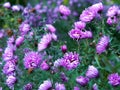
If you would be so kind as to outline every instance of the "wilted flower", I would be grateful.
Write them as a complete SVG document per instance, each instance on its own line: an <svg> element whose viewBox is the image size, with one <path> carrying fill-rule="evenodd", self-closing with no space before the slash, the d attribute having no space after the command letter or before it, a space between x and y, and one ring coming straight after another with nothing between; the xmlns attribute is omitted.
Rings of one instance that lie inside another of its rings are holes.
<svg viewBox="0 0 120 90"><path fill-rule="evenodd" d="M10 2L5 2L3 5L3 7L8 8L12 7L11 6Z"/></svg>
<svg viewBox="0 0 120 90"><path fill-rule="evenodd" d="M14 5L13 7L12 5L12 10L15 11L20 11L20 7L18 5Z"/></svg>
<svg viewBox="0 0 120 90"><path fill-rule="evenodd" d="M7 77L6 84L7 84L9 88L13 88L14 85L16 81L17 80L15 76L10 75L10 76Z"/></svg>
<svg viewBox="0 0 120 90"><path fill-rule="evenodd" d="M70 53L65 53L64 57L62 58L60 62L62 66L69 70L74 69L78 66L80 62L79 57L79 53L78 55L75 51L74 53L72 52L68 52Z"/></svg>
<svg viewBox="0 0 120 90"><path fill-rule="evenodd" d="M96 67L95 67L91 65L90 67L89 65L87 72L86 73L86 77L91 78L93 78L98 77L99 73Z"/></svg>
<svg viewBox="0 0 120 90"><path fill-rule="evenodd" d="M81 30L85 28L86 25L87 24L81 21L78 21L74 23L76 29L77 28Z"/></svg>
<svg viewBox="0 0 120 90"><path fill-rule="evenodd" d="M43 61L40 66L41 70L48 70L50 68L46 61Z"/></svg>
<svg viewBox="0 0 120 90"><path fill-rule="evenodd" d="M55 33L56 29L53 25L50 24L46 24L47 29L46 27L45 29L46 31L46 29L52 33Z"/></svg>
<svg viewBox="0 0 120 90"><path fill-rule="evenodd" d="M80 76L76 78L76 82L83 86L87 85L89 81L89 78L81 76Z"/></svg>
<svg viewBox="0 0 120 90"><path fill-rule="evenodd" d="M61 48L61 49L64 54L67 50L67 46L66 45L62 45Z"/></svg>
<svg viewBox="0 0 120 90"><path fill-rule="evenodd" d="M66 90L65 85L64 84L56 83L55 84L55 90Z"/></svg>
<svg viewBox="0 0 120 90"><path fill-rule="evenodd" d="M41 51L47 48L50 44L52 40L52 36L49 32L48 34L44 35L41 40L38 44L38 51Z"/></svg>
<svg viewBox="0 0 120 90"><path fill-rule="evenodd" d="M52 82L50 80L46 80L40 85L38 90L50 90L48 89L52 88Z"/></svg>
<svg viewBox="0 0 120 90"><path fill-rule="evenodd" d="M99 90L98 87L99 86L95 83L92 88L92 90Z"/></svg>
<svg viewBox="0 0 120 90"><path fill-rule="evenodd" d="M114 74L110 74L108 77L109 83L114 86L120 85L120 75L119 77L118 73L112 73Z"/></svg>
<svg viewBox="0 0 120 90"><path fill-rule="evenodd" d="M60 5L59 7L59 11L62 15L69 16L71 13L70 9L67 7L63 5Z"/></svg>
<svg viewBox="0 0 120 90"><path fill-rule="evenodd" d="M24 64L25 68L29 69L30 68L35 68L39 66L42 59L41 55L36 52L31 51L31 52L26 53L24 57Z"/></svg>
<svg viewBox="0 0 120 90"><path fill-rule="evenodd" d="M16 46L20 46L23 42L24 40L24 36L20 36L16 39L15 44Z"/></svg>
<svg viewBox="0 0 120 90"><path fill-rule="evenodd" d="M108 36L105 36L101 37L97 45L96 46L96 52L99 54L103 53L106 49L108 47L109 41L109 37Z"/></svg>
<svg viewBox="0 0 120 90"><path fill-rule="evenodd" d="M119 10L119 7L114 5L115 6L112 6L108 9L107 14L108 17L111 17L116 16Z"/></svg>

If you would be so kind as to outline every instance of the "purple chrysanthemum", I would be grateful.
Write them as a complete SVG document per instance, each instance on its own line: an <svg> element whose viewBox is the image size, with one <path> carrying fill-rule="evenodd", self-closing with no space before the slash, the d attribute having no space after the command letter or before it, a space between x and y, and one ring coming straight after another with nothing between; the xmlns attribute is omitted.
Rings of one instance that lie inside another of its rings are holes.
<svg viewBox="0 0 120 90"><path fill-rule="evenodd" d="M70 33L68 33L71 38L76 39L80 39L81 37L81 31L78 29L73 29L68 32Z"/></svg>
<svg viewBox="0 0 120 90"><path fill-rule="evenodd" d="M35 68L39 66L42 59L41 55L36 52L31 51L31 52L26 53L24 57L24 64L25 68L29 69L30 68Z"/></svg>
<svg viewBox="0 0 120 90"><path fill-rule="evenodd" d="M96 84L93 84L92 90L99 90L98 87L99 86L95 83Z"/></svg>
<svg viewBox="0 0 120 90"><path fill-rule="evenodd" d="M46 27L45 29L46 31L46 29L52 33L55 33L56 29L53 25L50 24L46 24L47 29Z"/></svg>
<svg viewBox="0 0 120 90"><path fill-rule="evenodd" d="M10 2L5 2L3 5L3 7L8 8L12 7L11 6Z"/></svg>
<svg viewBox="0 0 120 90"><path fill-rule="evenodd" d="M77 85L76 87L75 85L74 90L80 90L80 89Z"/></svg>
<svg viewBox="0 0 120 90"><path fill-rule="evenodd" d="M15 76L10 75L10 76L7 77L6 84L7 84L9 88L13 88L14 85L16 81L17 80Z"/></svg>
<svg viewBox="0 0 120 90"><path fill-rule="evenodd" d="M76 78L76 82L83 86L87 85L89 81L89 78L81 76L80 76Z"/></svg>
<svg viewBox="0 0 120 90"><path fill-rule="evenodd" d="M71 13L70 9L64 5L60 5L59 10L60 13L66 16L69 16Z"/></svg>
<svg viewBox="0 0 120 90"><path fill-rule="evenodd" d="M74 52L68 52L70 53L65 53L64 57L62 58L60 62L61 63L61 67L62 66L69 70L74 69L78 66L80 62L79 59L79 54L75 53L77 52L72 53Z"/></svg>
<svg viewBox="0 0 120 90"><path fill-rule="evenodd" d="M61 49L64 54L67 50L67 46L65 44L61 46Z"/></svg>
<svg viewBox="0 0 120 90"><path fill-rule="evenodd" d="M41 40L38 44L38 51L41 51L47 48L50 44L52 40L52 36L49 32L48 34L44 35Z"/></svg>
<svg viewBox="0 0 120 90"><path fill-rule="evenodd" d="M24 40L24 36L20 36L16 39L15 44L16 46L20 46L23 42Z"/></svg>
<svg viewBox="0 0 120 90"><path fill-rule="evenodd" d="M80 18L79 19L84 22L91 22L89 21L93 20L94 16L95 18L95 14L94 10L89 9L85 9L80 16Z"/></svg>
<svg viewBox="0 0 120 90"><path fill-rule="evenodd" d="M49 90L52 86L52 82L50 80L46 80L40 85L38 90Z"/></svg>
<svg viewBox="0 0 120 90"><path fill-rule="evenodd" d="M90 67L89 65L87 72L86 73L86 77L91 78L93 78L98 77L99 73L97 68L91 65Z"/></svg>
<svg viewBox="0 0 120 90"><path fill-rule="evenodd" d="M12 10L15 11L20 11L20 6L16 5L15 5L13 7L12 5Z"/></svg>
<svg viewBox="0 0 120 90"><path fill-rule="evenodd" d="M56 83L55 84L55 90L66 90L65 85L64 84Z"/></svg>
<svg viewBox="0 0 120 90"><path fill-rule="evenodd" d="M105 36L101 37L97 45L96 46L96 51L99 55L100 54L105 51L108 46L109 42L109 37L108 36Z"/></svg>
<svg viewBox="0 0 120 90"><path fill-rule="evenodd" d="M24 22L25 23L22 23L19 27L20 32L22 35L26 35L30 29L30 25Z"/></svg>
<svg viewBox="0 0 120 90"><path fill-rule="evenodd" d="M40 66L40 69L43 70L48 70L50 67L47 63L46 61L43 61Z"/></svg>
<svg viewBox="0 0 120 90"><path fill-rule="evenodd" d="M78 21L74 23L75 28L77 28L81 30L85 28L86 25L87 24L81 21Z"/></svg>
<svg viewBox="0 0 120 90"><path fill-rule="evenodd" d="M120 75L119 77L118 73L112 73L114 74L110 74L108 77L109 83L114 86L120 85Z"/></svg>

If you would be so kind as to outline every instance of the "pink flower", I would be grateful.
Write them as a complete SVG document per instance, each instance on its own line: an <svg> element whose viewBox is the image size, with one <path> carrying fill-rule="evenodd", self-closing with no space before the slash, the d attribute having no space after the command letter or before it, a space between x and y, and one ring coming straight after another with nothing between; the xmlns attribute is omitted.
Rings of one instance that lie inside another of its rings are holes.
<svg viewBox="0 0 120 90"><path fill-rule="evenodd" d="M87 24L81 21L76 22L74 23L75 27L76 28L77 28L81 30L85 28L86 25Z"/></svg>
<svg viewBox="0 0 120 90"><path fill-rule="evenodd" d="M50 31L51 33L55 33L56 29L53 25L50 24L46 24L46 27L48 28L44 28Z"/></svg>
<svg viewBox="0 0 120 90"><path fill-rule="evenodd" d="M80 90L80 89L77 85L76 87L75 85L74 90Z"/></svg>
<svg viewBox="0 0 120 90"><path fill-rule="evenodd" d="M71 13L70 9L67 7L63 5L60 5L59 8L59 12L64 15L67 16L69 16Z"/></svg>
<svg viewBox="0 0 120 90"><path fill-rule="evenodd" d="M16 40L15 42L16 46L20 46L23 42L24 41L24 37L23 36L19 36Z"/></svg>
<svg viewBox="0 0 120 90"><path fill-rule="evenodd" d="M81 31L81 38L80 36L81 39L92 38L93 36L91 31Z"/></svg>
<svg viewBox="0 0 120 90"><path fill-rule="evenodd" d="M96 67L95 67L91 65L90 67L89 65L87 72L86 73L86 77L90 78L94 78L98 76L99 74L99 73Z"/></svg>
<svg viewBox="0 0 120 90"><path fill-rule="evenodd" d="M43 61L40 66L41 70L48 70L50 68L46 61Z"/></svg>
<svg viewBox="0 0 120 90"><path fill-rule="evenodd" d="M11 6L10 2L5 2L3 5L3 7L8 8L12 7Z"/></svg>
<svg viewBox="0 0 120 90"><path fill-rule="evenodd" d="M50 80L46 80L40 85L38 90L49 90L52 86L52 82Z"/></svg>
<svg viewBox="0 0 120 90"><path fill-rule="evenodd" d="M66 90L65 85L64 84L56 83L55 84L55 90Z"/></svg>
<svg viewBox="0 0 120 90"><path fill-rule="evenodd" d="M115 6L112 6L108 9L107 14L108 17L111 17L116 16L118 11L119 11L119 7L114 5Z"/></svg>
<svg viewBox="0 0 120 90"><path fill-rule="evenodd" d="M47 48L50 44L52 40L52 36L49 32L49 34L44 35L41 40L38 44L38 51L41 51Z"/></svg>
<svg viewBox="0 0 120 90"><path fill-rule="evenodd" d="M89 22L94 19L95 15L96 15L94 11L94 10L89 9L85 9L80 16L80 18L79 19L84 22Z"/></svg>
<svg viewBox="0 0 120 90"><path fill-rule="evenodd" d="M35 68L39 66L42 59L42 56L36 52L31 51L31 52L26 53L24 57L24 64L25 68L29 69L30 68Z"/></svg>
<svg viewBox="0 0 120 90"><path fill-rule="evenodd" d="M105 36L101 37L97 45L96 46L96 52L99 54L103 53L106 49L108 47L109 41L109 37L108 36Z"/></svg>

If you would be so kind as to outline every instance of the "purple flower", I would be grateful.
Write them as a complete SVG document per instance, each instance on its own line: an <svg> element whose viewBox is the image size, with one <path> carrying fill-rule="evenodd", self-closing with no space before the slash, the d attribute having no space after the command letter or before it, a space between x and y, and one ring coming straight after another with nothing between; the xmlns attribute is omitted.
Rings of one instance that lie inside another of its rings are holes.
<svg viewBox="0 0 120 90"><path fill-rule="evenodd" d="M81 21L78 21L74 23L76 29L77 28L81 30L85 28L86 25L87 24Z"/></svg>
<svg viewBox="0 0 120 90"><path fill-rule="evenodd" d="M13 88L14 85L17 79L15 78L17 77L15 77L11 75L7 77L6 84L7 84L9 88Z"/></svg>
<svg viewBox="0 0 120 90"><path fill-rule="evenodd" d="M64 84L56 83L55 84L55 90L66 90L65 85Z"/></svg>
<svg viewBox="0 0 120 90"><path fill-rule="evenodd" d="M99 3L97 3L89 7L89 9L93 10L96 14L103 10L103 6L101 2Z"/></svg>
<svg viewBox="0 0 120 90"><path fill-rule="evenodd" d="M67 46L66 45L62 45L61 48L61 49L64 54L67 50Z"/></svg>
<svg viewBox="0 0 120 90"><path fill-rule="evenodd" d="M3 56L3 60L6 61L8 61L12 59L14 55L14 51L13 48L9 47L7 47L4 52Z"/></svg>
<svg viewBox="0 0 120 90"><path fill-rule="evenodd" d="M91 78L93 78L98 77L99 73L97 68L91 65L90 67L89 65L87 72L86 73L86 77Z"/></svg>
<svg viewBox="0 0 120 90"><path fill-rule="evenodd" d="M46 27L45 29L46 31L46 29L52 33L55 33L56 29L53 25L50 24L46 24L47 29Z"/></svg>
<svg viewBox="0 0 120 90"><path fill-rule="evenodd" d="M80 62L79 59L79 53L78 55L75 51L74 53L72 52L68 52L70 53L65 53L64 57L62 58L60 62L62 66L69 70L74 69L78 66Z"/></svg>
<svg viewBox="0 0 120 90"><path fill-rule="evenodd" d="M77 85L76 87L75 85L74 90L80 90L80 89Z"/></svg>
<svg viewBox="0 0 120 90"><path fill-rule="evenodd" d="M0 38L3 38L4 36L4 31L2 29L0 32Z"/></svg>
<svg viewBox="0 0 120 90"><path fill-rule="evenodd" d="M4 66L3 69L3 73L7 75L13 75L15 70L15 66L16 67L14 62L10 61L7 61Z"/></svg>
<svg viewBox="0 0 120 90"><path fill-rule="evenodd" d="M22 23L19 28L20 31L22 35L26 35L30 29L30 25L26 23Z"/></svg>
<svg viewBox="0 0 120 90"><path fill-rule="evenodd" d="M59 7L59 11L62 15L69 16L71 13L70 9L67 7L63 5L60 5Z"/></svg>
<svg viewBox="0 0 120 90"><path fill-rule="evenodd" d="M42 59L41 55L36 52L31 51L31 52L26 53L24 57L24 64L25 68L29 69L30 68L35 68L39 66Z"/></svg>
<svg viewBox="0 0 120 90"><path fill-rule="evenodd" d="M15 44L16 46L20 46L23 42L24 41L24 37L22 36L20 36L16 39Z"/></svg>
<svg viewBox="0 0 120 90"><path fill-rule="evenodd" d="M67 82L68 81L68 77L66 76L64 72L63 71L60 75L61 78L63 82Z"/></svg>
<svg viewBox="0 0 120 90"><path fill-rule="evenodd" d="M40 85L38 90L49 90L52 86L52 82L50 80L46 80Z"/></svg>
<svg viewBox="0 0 120 90"><path fill-rule="evenodd" d="M80 39L81 37L81 31L78 29L72 29L72 30L68 32L70 33L68 33L71 38L76 39Z"/></svg>
<svg viewBox="0 0 120 90"><path fill-rule="evenodd" d="M76 82L83 86L87 85L89 81L89 78L81 76L80 76L76 78Z"/></svg>
<svg viewBox="0 0 120 90"><path fill-rule="evenodd" d="M48 34L44 35L41 40L38 44L38 51L41 51L47 48L50 44L52 40L52 36L49 32Z"/></svg>
<svg viewBox="0 0 120 90"><path fill-rule="evenodd" d="M98 87L99 86L95 83L92 88L92 90L99 90Z"/></svg>
<svg viewBox="0 0 120 90"><path fill-rule="evenodd" d="M93 36L91 31L88 31L84 30L86 31L81 31L81 38L80 36L81 39L92 38Z"/></svg>
<svg viewBox="0 0 120 90"><path fill-rule="evenodd" d="M48 70L50 68L46 61L43 61L40 66L41 70Z"/></svg>
<svg viewBox="0 0 120 90"><path fill-rule="evenodd" d="M84 22L91 22L89 21L93 20L94 16L95 18L95 14L94 10L89 9L91 10L87 9L85 9L80 16L80 18L79 19Z"/></svg>
<svg viewBox="0 0 120 90"><path fill-rule="evenodd" d="M105 36L101 37L97 45L96 46L96 52L99 54L103 53L106 49L108 47L109 41L109 37L108 36Z"/></svg>
<svg viewBox="0 0 120 90"><path fill-rule="evenodd" d="M108 17L107 22L107 24L111 25L117 23L117 21L118 21L116 16L112 17Z"/></svg>
<svg viewBox="0 0 120 90"><path fill-rule="evenodd" d="M10 2L5 2L3 5L3 7L8 8L12 7L11 6Z"/></svg>
<svg viewBox="0 0 120 90"><path fill-rule="evenodd" d="M13 7L12 5L12 10L15 11L20 11L20 7L18 5L14 5Z"/></svg>
<svg viewBox="0 0 120 90"><path fill-rule="evenodd" d="M108 17L111 17L116 16L119 10L119 7L114 5L115 6L112 6L108 9L107 14Z"/></svg>
<svg viewBox="0 0 120 90"><path fill-rule="evenodd" d="M119 77L118 73L112 73L114 74L110 74L108 77L109 82L108 83L114 86L120 85L120 75Z"/></svg>
<svg viewBox="0 0 120 90"><path fill-rule="evenodd" d="M24 86L24 90L32 90L33 85L31 84L33 83L29 83Z"/></svg>

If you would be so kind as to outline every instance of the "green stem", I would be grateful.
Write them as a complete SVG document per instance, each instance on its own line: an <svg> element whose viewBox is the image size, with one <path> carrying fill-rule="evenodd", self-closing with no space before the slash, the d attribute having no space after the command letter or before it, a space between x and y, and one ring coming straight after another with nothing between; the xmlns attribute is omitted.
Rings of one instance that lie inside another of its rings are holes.
<svg viewBox="0 0 120 90"><path fill-rule="evenodd" d="M77 40L78 49L77 50L79 54L80 49L80 45L79 40Z"/></svg>

